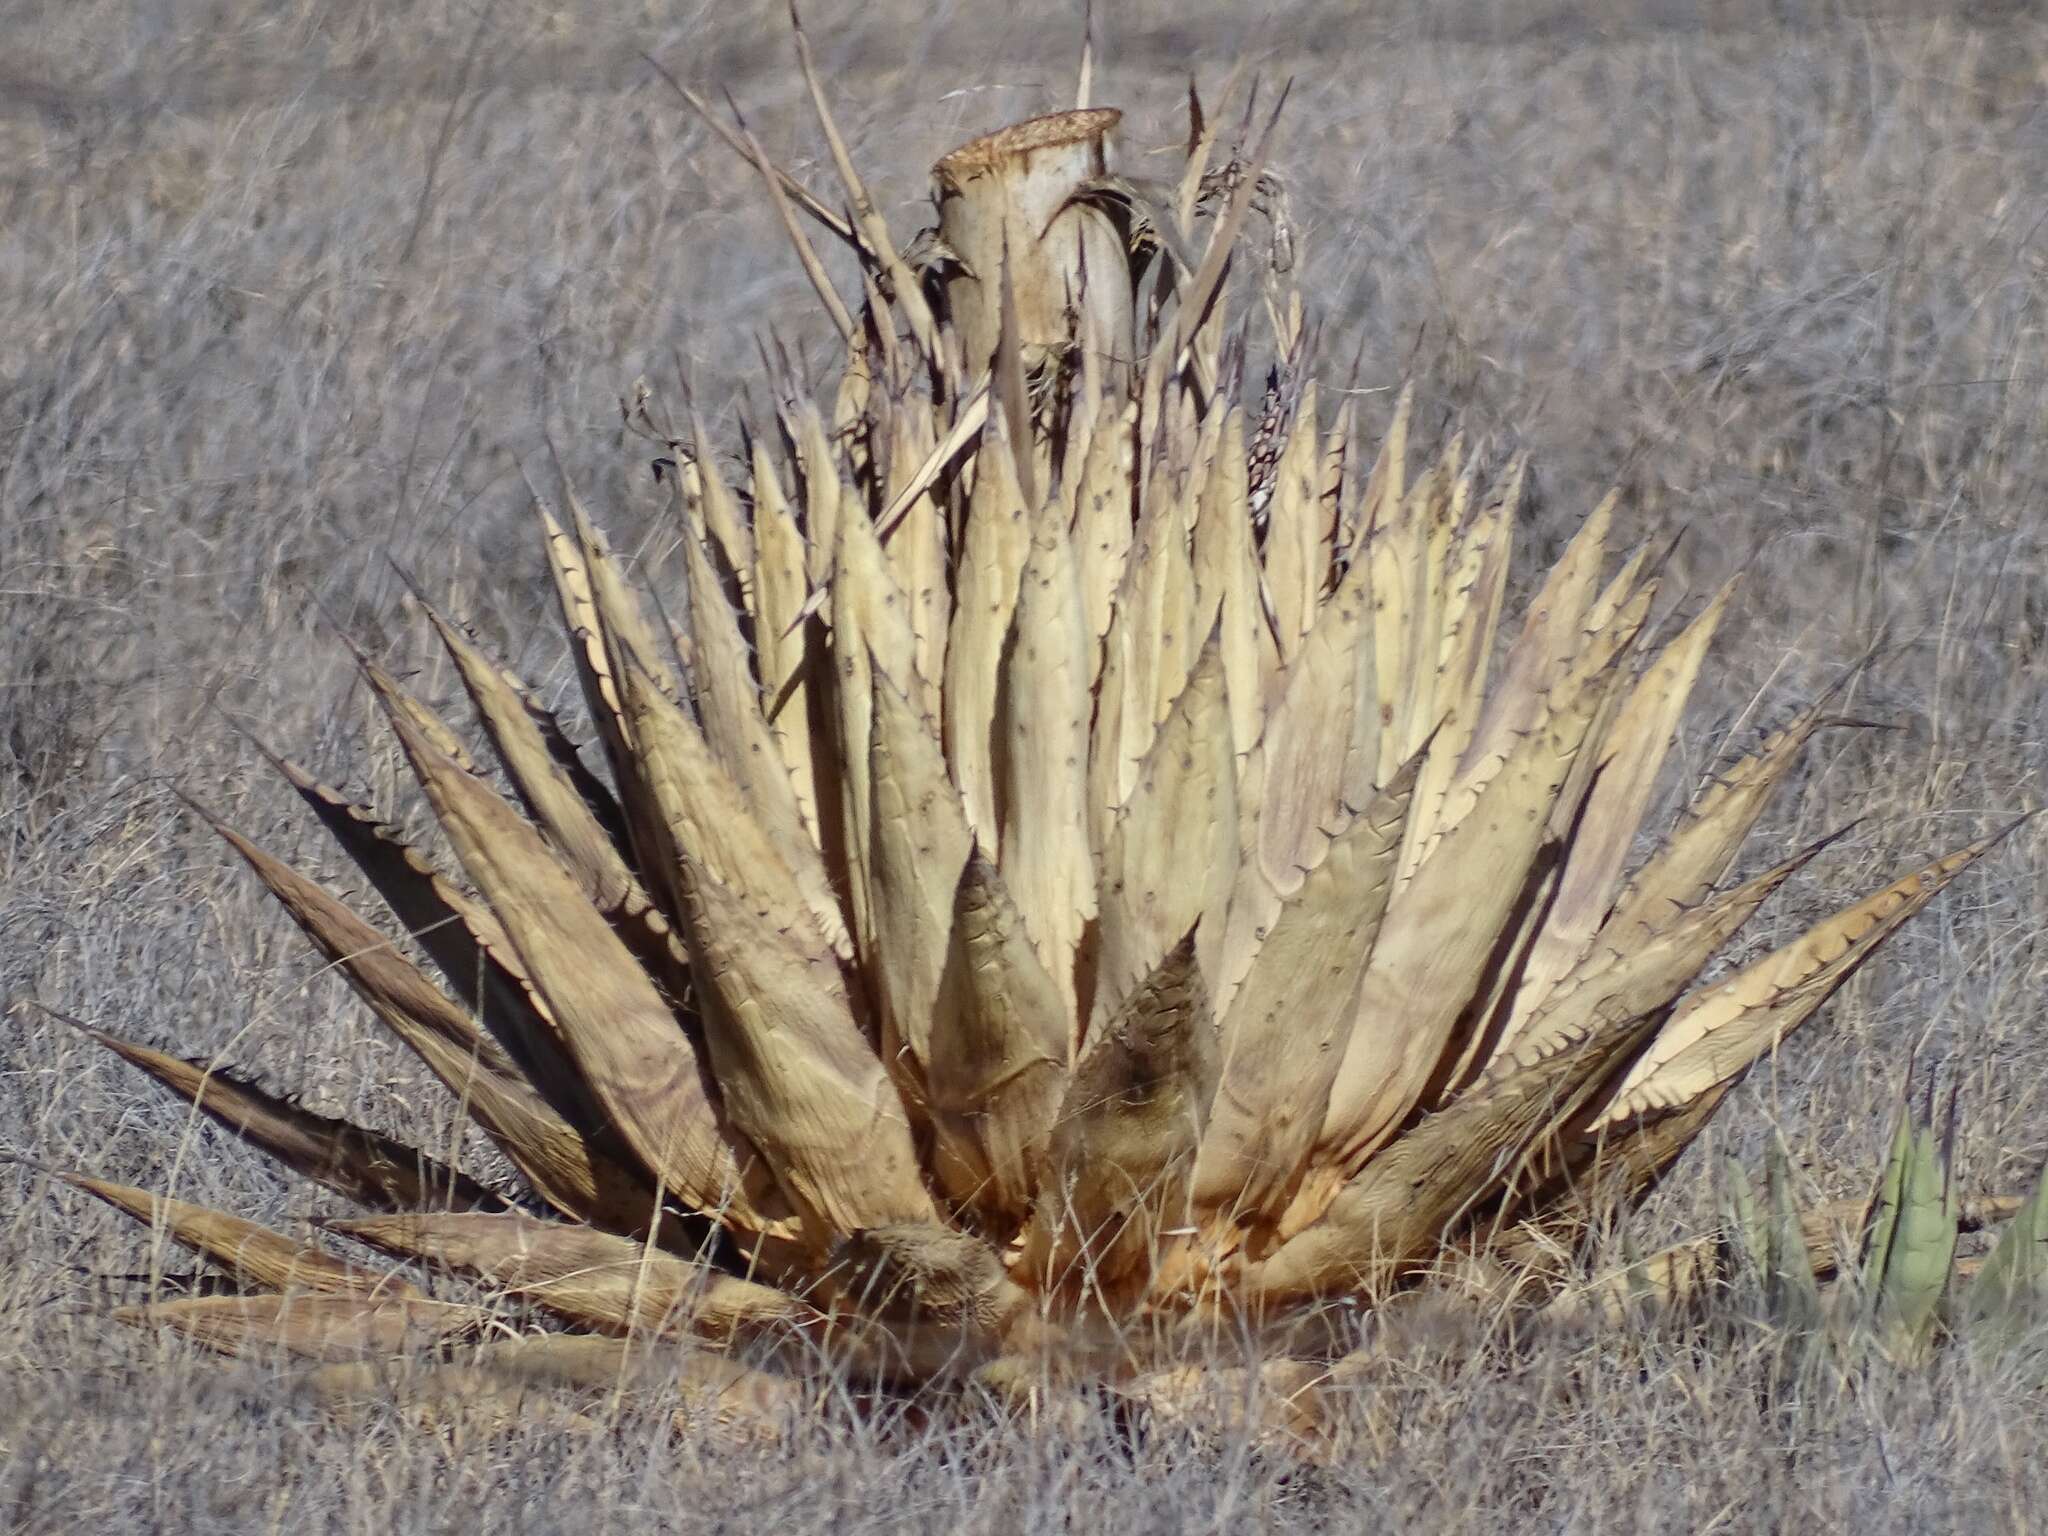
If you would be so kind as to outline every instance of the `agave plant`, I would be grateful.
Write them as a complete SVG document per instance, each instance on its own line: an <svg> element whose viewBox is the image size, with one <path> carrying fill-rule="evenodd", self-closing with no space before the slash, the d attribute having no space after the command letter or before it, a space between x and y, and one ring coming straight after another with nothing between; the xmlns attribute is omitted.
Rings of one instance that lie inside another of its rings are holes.
<svg viewBox="0 0 2048 1536"><path fill-rule="evenodd" d="M771 356L774 422L749 423L736 467L693 411L671 426L644 394L626 403L628 425L657 438L681 533L680 577L651 602L567 487L539 519L595 753L456 620L423 603L503 775L481 768L459 732L366 655L361 662L461 873L286 759L276 764L381 896L403 940L224 824L218 829L392 1033L422 1059L521 1177L504 1192L377 1132L318 1116L222 1069L92 1031L95 1038L248 1140L370 1212L324 1224L356 1257L137 1189L73 1180L227 1267L242 1293L157 1302L122 1315L230 1350L359 1357L430 1344L478 1326L478 1308L432 1300L361 1247L480 1282L600 1336L671 1334L773 1365L800 1350L877 1384L1016 1380L1050 1368L1128 1375L1184 1361L1187 1340L1373 1302L1465 1255L1529 1261L1657 1184L1743 1076L1995 838L1912 872L1708 988L1693 985L1711 958L1820 845L1728 886L1736 852L1825 715L1818 702L1711 778L1645 858L1638 837L1729 591L1683 622L1655 622L1662 565L1647 547L1607 571L1614 501L1592 512L1511 631L1504 614L1524 465L1490 480L1455 436L1418 471L1406 394L1371 460L1357 446L1352 395L1325 411L1268 143L1228 153L1196 101L1185 170L1165 185L1110 172L1114 109L1081 108L979 137L937 162L934 228L899 248L846 152L798 39L847 215L770 162L743 125L713 124L754 163L845 352L834 395L817 401ZM812 242L820 231L858 258L861 292L843 297ZM1248 359L1271 356L1267 389L1251 404Z"/></svg>

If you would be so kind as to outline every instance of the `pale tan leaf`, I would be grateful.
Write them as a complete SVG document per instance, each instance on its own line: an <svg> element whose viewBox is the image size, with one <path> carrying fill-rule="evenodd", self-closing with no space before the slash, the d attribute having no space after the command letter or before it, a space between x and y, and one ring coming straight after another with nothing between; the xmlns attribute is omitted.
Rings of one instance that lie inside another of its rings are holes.
<svg viewBox="0 0 2048 1536"><path fill-rule="evenodd" d="M1023 501L1012 464L992 422L975 457L975 483L969 497L944 681L944 745L972 830L985 847L997 847L1000 834L997 816L993 742L998 672L1032 538L1032 516Z"/></svg>
<svg viewBox="0 0 2048 1536"><path fill-rule="evenodd" d="M545 1200L573 1219L599 1220L631 1231L649 1220L657 1202L650 1184L627 1166L628 1157L602 1130L583 1130L555 1109L458 1005L423 975L379 933L321 887L266 854L230 828L208 817L387 1027L425 1062ZM588 1099L578 1094L572 1106L588 1125Z"/></svg>
<svg viewBox="0 0 2048 1536"><path fill-rule="evenodd" d="M1420 762L1416 757L1331 841L1325 857L1280 907L1222 1021L1223 1068L1196 1164L1194 1194L1197 1205L1243 1227L1259 1226L1277 1217L1289 1198L1319 1131L1357 1013L1358 996L1393 886L1402 832Z"/></svg>
<svg viewBox="0 0 2048 1536"><path fill-rule="evenodd" d="M238 1284L280 1290L405 1298L418 1296L417 1289L399 1275L352 1265L320 1248L234 1216L130 1186L78 1174L62 1174L64 1182L93 1195L148 1227L163 1231L175 1241L225 1270Z"/></svg>
<svg viewBox="0 0 2048 1536"><path fill-rule="evenodd" d="M1459 1017L1488 984L1488 957L1515 912L1544 839L1552 805L1566 782L1604 697L1619 682L1618 668L1547 695L1547 713L1537 726L1513 742L1497 772L1490 774L1471 811L1445 834L1391 903L1360 994L1358 1018L1331 1096L1316 1159L1340 1168L1358 1168L1411 1111L1442 1066Z"/></svg>
<svg viewBox="0 0 2048 1536"><path fill-rule="evenodd" d="M999 669L994 734L994 763L999 831L998 864L1047 971L1060 988L1075 1039L1084 1021L1078 1012L1076 962L1083 934L1095 914L1097 890L1086 797L1090 712L1088 645L1071 545L1054 517L1043 520L1021 576L1019 598Z"/></svg>
<svg viewBox="0 0 2048 1536"><path fill-rule="evenodd" d="M194 1297L118 1309L112 1314L118 1322L149 1331L169 1331L223 1354L259 1359L282 1352L306 1360L333 1361L405 1354L430 1349L450 1339L477 1331L489 1321L489 1313L481 1309L419 1299L323 1294Z"/></svg>
<svg viewBox="0 0 2048 1536"><path fill-rule="evenodd" d="M711 1075L664 997L533 829L483 783L459 771L398 720L393 723L458 858L490 904L559 1029L568 1054L623 1140L663 1187L696 1209L715 1211L744 1230L764 1230L775 1221L753 1198L762 1186L721 1122Z"/></svg>
<svg viewBox="0 0 2048 1536"><path fill-rule="evenodd" d="M690 612L689 623L696 658L693 676L703 739L792 876L813 919L843 958L851 958L851 944L818 844L804 819L794 784L764 718L752 678L746 645L707 551L694 537L684 540Z"/></svg>
<svg viewBox="0 0 2048 1536"><path fill-rule="evenodd" d="M1734 1078L1812 1015L1885 939L2013 830L2015 822L1895 882L1831 918L1697 998L1673 1015L1628 1075L1593 1129L1676 1109Z"/></svg>
<svg viewBox="0 0 2048 1536"><path fill-rule="evenodd" d="M175 1056L127 1041L57 1014L238 1136L248 1140L289 1168L371 1208L502 1208L505 1200L463 1174L404 1144L346 1121L319 1115L271 1094L214 1065Z"/></svg>
<svg viewBox="0 0 2048 1536"><path fill-rule="evenodd" d="M1189 934L1091 1040L1074 1072L1052 1136L1048 1167L1015 1270L1038 1290L1080 1285L1104 1295L1128 1279L1146 1280L1173 1235L1189 1223L1189 1178L1217 1078L1219 1050L1213 1018Z"/></svg>
<svg viewBox="0 0 2048 1536"><path fill-rule="evenodd" d="M1510 1043L1548 999L1552 990L1590 948L1611 911L1625 863L1646 814L1671 741L1734 586L1730 582L1645 672L1633 687L1598 752L1598 773L1565 860L1558 891L1524 967L1502 1040Z"/></svg>
<svg viewBox="0 0 2048 1536"><path fill-rule="evenodd" d="M803 1216L807 1237L819 1248L863 1227L938 1219L924 1187L906 1113L891 1079L858 1027L836 964L829 953L806 948L773 913L713 877L685 851L691 939L698 980L705 993L706 1042L729 1117L768 1161L781 1188Z"/></svg>
<svg viewBox="0 0 2048 1536"><path fill-rule="evenodd" d="M939 746L922 717L877 665L872 667L872 730L869 755L873 813L869 906L874 916L875 942L866 962L876 998L882 1057L910 1099L922 1102L939 988L952 940L954 896L974 842Z"/></svg>
<svg viewBox="0 0 2048 1536"><path fill-rule="evenodd" d="M611 1334L675 1333L722 1342L816 1324L818 1315L799 1299L775 1288L728 1275L644 1242L587 1227L540 1221L520 1214L400 1213L386 1216L325 1222L327 1229L401 1258L415 1260L477 1278L498 1293L545 1308L574 1323Z"/></svg>
<svg viewBox="0 0 2048 1536"><path fill-rule="evenodd" d="M1197 957L1205 976L1220 975L1224 933L1239 852L1237 769L1221 645L1212 639L1146 756L1132 793L1111 824L1102 854L1101 906L1091 1021L1100 1021L1146 978L1183 934L1196 931Z"/></svg>
<svg viewBox="0 0 2048 1536"><path fill-rule="evenodd" d="M927 1076L936 1136L933 1169L948 1197L965 1204L993 1229L1007 1230L1022 1220L1038 1190L1041 1166L1067 1082L1069 1039L1061 995L1039 960L1021 919L993 864L977 852L971 855L960 875L948 924L951 938L931 1024Z"/></svg>
<svg viewBox="0 0 2048 1536"><path fill-rule="evenodd" d="M1264 549L1264 569L1272 596L1280 656L1284 664L1293 660L1316 621L1318 604L1330 570L1325 554L1316 386L1312 380L1304 386L1275 469Z"/></svg>

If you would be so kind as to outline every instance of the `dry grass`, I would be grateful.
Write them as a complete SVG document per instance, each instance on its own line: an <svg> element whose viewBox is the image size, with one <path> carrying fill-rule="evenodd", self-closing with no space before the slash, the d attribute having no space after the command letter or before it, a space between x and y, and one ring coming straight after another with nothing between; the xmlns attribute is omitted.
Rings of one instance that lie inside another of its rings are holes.
<svg viewBox="0 0 2048 1536"><path fill-rule="evenodd" d="M566 685L516 473L549 432L627 547L666 556L657 498L616 429L615 394L686 359L701 399L719 406L756 375L751 324L805 291L749 176L684 116L636 51L733 88L773 151L803 165L815 154L772 9L567 13L519 0L478 7L18 4L0 77L0 962L0 996L36 996L145 1040L234 1053L327 1111L445 1141L455 1120L166 790L180 782L279 849L327 857L261 764L207 706L215 698L388 805L398 777L318 607L445 703L459 690L401 607L388 549L554 691ZM1866 818L1758 927L1755 944L2038 801L2048 710L2047 27L2020 8L1731 4L1403 2L1357 20L1341 6L1120 8L1097 95L1127 106L1126 164L1175 139L1185 72L1215 81L1237 55L1297 81L1282 155L1327 318L1326 368L1358 355L1373 426L1412 373L1425 416L1535 451L1541 486L1526 537L1542 557L1608 482L1625 486L1636 526L1688 524L1681 569L1697 595L1738 565L1751 575L1678 753L1688 776L1804 698L1885 627L1890 651L1844 712L1885 727L1836 732L1759 837L1768 846ZM1361 1395L1382 1435L1339 1474L1300 1474L1242 1447L1124 1439L1106 1418L1058 1441L994 1423L938 1432L823 1423L789 1456L662 1432L651 1409L626 1409L619 1433L484 1444L325 1421L269 1376L176 1368L77 1309L182 1266L40 1169L82 1167L279 1223L330 1207L62 1033L18 1013L0 1037L0 1509L20 1528L534 1528L1039 1529L1076 1519L1138 1531L1427 1517L1434 1526L1831 1523L2024 1525L2042 1484L2039 1373L2026 1359L1770 1393L1762 1350L1607 1336L1463 1356L1421 1336ZM2038 917L2048 896L2048 835L2030 828L1910 929L1723 1115L1712 1141L1750 1155L1780 1126L1816 1190L1845 1193L1874 1168L1909 1049L1962 1088L1961 1177L1972 1190L2027 1184L2048 1150ZM1062 102L1072 73L1070 29L978 2L927 19L811 16L861 158L906 205L932 156L982 127ZM1684 1170L1644 1230L1699 1216L1706 1180Z"/></svg>

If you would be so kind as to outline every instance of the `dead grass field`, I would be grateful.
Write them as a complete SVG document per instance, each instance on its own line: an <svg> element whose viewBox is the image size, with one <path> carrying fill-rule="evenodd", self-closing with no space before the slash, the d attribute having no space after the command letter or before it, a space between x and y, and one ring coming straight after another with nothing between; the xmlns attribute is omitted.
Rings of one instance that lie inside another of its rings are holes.
<svg viewBox="0 0 2048 1536"><path fill-rule="evenodd" d="M777 6L265 0L5 0L0 68L0 999L40 999L155 1044L231 1053L323 1110L446 1144L453 1115L169 792L182 785L276 848L336 865L221 708L389 807L402 777L321 611L445 703L459 690L400 603L390 553L555 692L568 682L517 474L550 435L621 543L661 572L669 537L638 446L621 440L615 398L639 376L672 385L678 354L728 424L769 326L825 367L823 337L785 328L805 286L749 176L684 113L640 55L733 91L774 153L824 185ZM1431 436L1455 418L1493 453L1529 446L1539 483L1519 537L1543 558L1609 483L1623 487L1634 529L1688 528L1676 569L1694 601L1736 567L1749 577L1677 756L1688 780L1805 700L1882 633L1887 649L1761 833L1763 849L1862 818L1752 941L2040 803L2048 757L2048 26L2024 6L1765 0L1160 4L1105 7L1099 99L1126 106L1125 164L1177 140L1187 74L1213 92L1236 58L1295 83L1281 155L1337 371L1354 355L1375 431L1409 376ZM283 1224L332 1207L61 1030L20 1009L0 1021L0 1521L7 1529L929 1531L1356 1529L1379 1521L1452 1529L2030 1528L2048 1490L2048 1401L2038 1360L1941 1365L1768 1395L1756 1340L1702 1353L1674 1333L1477 1347L1459 1330L1398 1341L1372 1394L1379 1442L1337 1470L1305 1473L1238 1445L1124 1436L1106 1414L1061 1440L1005 1425L820 1425L787 1451L669 1437L640 1409L595 1436L536 1426L510 1443L328 1422L265 1372L223 1372L113 1330L93 1314L182 1266L46 1171L83 1168ZM1961 1091L1960 1177L1969 1191L2029 1186L2048 1152L2047 831L2031 825L1913 926L1731 1104L1709 1143L1751 1158L1781 1130L1813 1192L1856 1190L1876 1163L1909 1055ZM850 132L907 236L929 161L962 137L1067 100L1079 23L1066 9L888 2L807 13ZM1645 1243L1711 1209L1698 1153L1643 1220Z"/></svg>

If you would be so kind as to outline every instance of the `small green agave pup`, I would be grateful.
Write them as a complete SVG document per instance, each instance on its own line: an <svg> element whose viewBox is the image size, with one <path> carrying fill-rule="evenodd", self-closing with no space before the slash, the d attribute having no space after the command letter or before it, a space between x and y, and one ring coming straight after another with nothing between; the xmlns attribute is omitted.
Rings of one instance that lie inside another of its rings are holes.
<svg viewBox="0 0 2048 1536"><path fill-rule="evenodd" d="M371 658L361 662L453 855L411 847L373 812L281 758L277 764L389 908L371 920L225 825L219 832L521 1175L495 1190L411 1146L272 1097L227 1071L92 1031L98 1041L365 1214L323 1224L350 1254L127 1187L74 1181L223 1265L243 1294L165 1301L120 1315L222 1349L332 1361L316 1379L343 1394L371 1380L362 1361L441 1346L504 1313L427 1296L447 1271L570 1325L434 1366L468 1388L500 1372L596 1381L652 1336L747 1362L714 1372L722 1392L818 1361L879 1389L1089 1375L1180 1388L1221 1335L1313 1357L1335 1334L1296 1326L1491 1255L1543 1300L1589 1221L1655 1186L1740 1080L1996 837L1914 871L1708 988L1693 985L1708 962L1819 844L1729 886L1737 850L1823 718L1817 704L1704 784L1649 857L1632 863L1654 786L1730 593L1681 624L1654 625L1660 562L1642 549L1610 568L1611 502L1594 511L1519 617L1503 611L1524 466L1483 482L1457 437L1417 468L1406 395L1372 456L1314 379L1283 196L1258 144L1232 153L1197 107L1179 179L1140 183L1109 169L1117 111L1086 107L977 138L937 163L934 227L900 246L849 159L805 54L804 69L842 186L828 201L772 165L745 129L705 115L756 167L846 355L832 399L773 376L774 421L749 422L735 462L692 413L671 428L636 399L627 422L662 441L683 535L679 577L650 602L569 491L539 519L594 741L582 744L454 618L427 607L502 775ZM848 246L862 286L836 289L816 242ZM1249 353L1276 360L1257 402L1243 392Z"/></svg>

